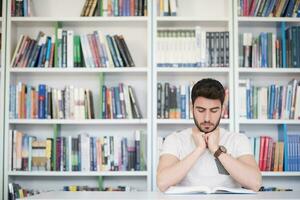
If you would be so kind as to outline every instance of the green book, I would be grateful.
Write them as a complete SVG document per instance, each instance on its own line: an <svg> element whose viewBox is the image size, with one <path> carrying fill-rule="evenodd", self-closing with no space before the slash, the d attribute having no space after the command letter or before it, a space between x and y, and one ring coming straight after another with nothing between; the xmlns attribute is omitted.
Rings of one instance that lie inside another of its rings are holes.
<svg viewBox="0 0 300 200"><path fill-rule="evenodd" d="M104 190L103 185L103 178L104 177L100 176L98 178L98 185L99 191L103 191Z"/></svg>
<svg viewBox="0 0 300 200"><path fill-rule="evenodd" d="M58 50L60 44L58 43L61 43L60 39L58 37L58 30L62 28L62 22L59 22L55 23L55 47L54 62L54 67L59 67L59 63L58 61L59 57Z"/></svg>
<svg viewBox="0 0 300 200"><path fill-rule="evenodd" d="M99 73L99 97L100 101L99 112L99 118L102 119L103 119L102 113L103 111L103 106L102 108L103 104L103 99L102 88L104 84L104 73Z"/></svg>
<svg viewBox="0 0 300 200"><path fill-rule="evenodd" d="M53 171L54 171L58 170L56 168L56 141L58 136L59 138L60 132L60 125L56 124L54 126L53 138L52 149L53 160L52 158L52 167Z"/></svg>

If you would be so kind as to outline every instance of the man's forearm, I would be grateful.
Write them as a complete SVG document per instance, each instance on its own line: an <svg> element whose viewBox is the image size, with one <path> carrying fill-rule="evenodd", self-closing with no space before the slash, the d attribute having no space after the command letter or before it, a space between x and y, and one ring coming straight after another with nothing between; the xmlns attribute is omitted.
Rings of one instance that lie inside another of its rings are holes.
<svg viewBox="0 0 300 200"><path fill-rule="evenodd" d="M261 185L261 176L259 170L252 166L249 166L242 162L234 158L228 154L227 154L222 153L218 158L224 167L233 178L234 179L244 187L256 191L258 191Z"/></svg>
<svg viewBox="0 0 300 200"><path fill-rule="evenodd" d="M176 184L182 180L187 174L189 171L194 165L204 151L205 149L196 148L193 152L184 158L184 159L177 163L173 166L163 169L157 173L157 182L160 189L160 190L164 191L170 187L171 186Z"/></svg>

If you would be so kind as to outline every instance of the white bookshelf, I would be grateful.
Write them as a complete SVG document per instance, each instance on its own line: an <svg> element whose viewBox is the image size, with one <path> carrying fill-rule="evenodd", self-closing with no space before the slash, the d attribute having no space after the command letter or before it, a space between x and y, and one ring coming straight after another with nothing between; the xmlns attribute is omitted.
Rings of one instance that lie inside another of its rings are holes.
<svg viewBox="0 0 300 200"><path fill-rule="evenodd" d="M234 7L233 11L234 15L233 21L234 25L234 60L235 102L235 130L243 132L250 137L254 137L263 135L272 137L276 142L278 134L277 126L280 124L287 124L288 128L288 134L299 134L300 120L284 120L262 119L241 119L239 115L239 80L249 78L253 81L253 85L258 86L264 86L276 83L281 85L285 85L294 78L298 80L300 79L299 69L295 68L241 68L239 65L239 48L238 39L239 33L250 32L255 36L262 32L270 32L277 33L280 29L280 22L285 22L287 26L294 25L300 25L300 18L276 17L250 17L238 16L238 0L234 0ZM273 186L281 188L291 188L298 191L300 184L300 172L262 172L264 186Z"/></svg>
<svg viewBox="0 0 300 200"><path fill-rule="evenodd" d="M87 125L135 125L147 125L148 120L146 119L96 119L76 120L61 119L63 120L52 119L48 120L49 119L10 119L9 122L9 124L68 124Z"/></svg>
<svg viewBox="0 0 300 200"><path fill-rule="evenodd" d="M6 1L2 1L2 17L1 15L0 19L1 45L1 51L0 56L1 60L0 65L0 120L0 160L2 160L0 167L0 175L1 179L0 184L0 199L4 199L3 193L5 188L4 185L2 177L4 177L4 165L3 163L5 150L4 152L4 138L5 134L4 129L4 109L5 104L4 99L5 93L4 88L5 90L5 51L6 45L5 47L6 29Z"/></svg>
<svg viewBox="0 0 300 200"><path fill-rule="evenodd" d="M280 21L290 24L300 24L300 18L237 17L237 0L190 0L187 4L185 0L177 0L179 5L176 17L167 17L157 16L157 0L153 1L148 0L148 16L144 17L79 17L82 8L85 0L78 0L75 4L73 0L33 0L32 4L34 12L34 17L10 17L10 8L6 17L1 17L2 45L7 44L6 51L2 51L2 67L0 71L0 114L4 113L5 124L0 120L0 160L4 160L4 174L0 169L0 177L4 177L3 188L0 181L0 194L4 194L4 199L7 199L7 183L12 182L20 183L24 188L60 189L65 185L82 185L97 186L97 177L104 176L104 186L129 185L142 190L156 190L156 174L158 151L157 137L165 137L174 131L193 126L193 119L157 119L157 82L170 82L170 84L187 84L191 81L196 81L206 77L211 77L219 80L230 90L230 119L221 119L221 127L237 132L243 131L250 136L268 135L277 139L277 125L285 123L291 132L299 132L300 121L294 120L251 120L239 118L238 91L238 80L250 77L254 79L256 85L263 85L275 82L285 84L293 78L300 79L300 69L258 69L238 68L238 33L248 31L255 33L266 31L277 32ZM62 136L77 135L84 131L93 136L112 135L117 134L131 136L134 130L141 129L147 131L147 171L135 172L32 172L9 171L7 162L9 149L8 142L9 129L17 129L32 135L38 136L42 139L52 136L54 124L60 124ZM26 82L36 86L41 82L56 88L60 88L71 84L77 87L86 87L92 90L94 95L95 110L98 111L99 79L99 73L105 73L105 85L114 86L121 81L133 86L144 118L140 120L133 119L113 120L94 119L90 120L58 120L8 119L9 87L10 83ZM96 69L86 68L51 68L21 68L10 68L10 61L20 35L25 33L34 39L40 29L48 35L54 34L54 26L55 22L62 22L63 28L74 30L75 34L90 33L96 29L108 34L123 34L130 50L137 67L131 68ZM198 26L207 31L229 31L230 43L230 68L162 68L156 67L156 41L158 28L191 28ZM300 188L300 172L262 172L264 185L295 189ZM11 0L7 0L9 6L2 6L9 9ZM4 159L3 158L2 147L4 147ZM8 37L5 42L5 33ZM3 31L6 26L8 31ZM4 108L4 99L6 103ZM72 5L72 9L68 8Z"/></svg>
<svg viewBox="0 0 300 200"><path fill-rule="evenodd" d="M115 86L119 83L124 83L133 86L143 117L142 119L111 119L71 120L9 119L9 110L8 103L5 109L5 157L7 161L9 151L8 136L10 129L16 129L41 139L53 136L53 125L60 124L62 136L76 136L81 133L87 133L91 136L124 136L133 139L134 130L143 130L147 135L147 171L112 171L90 172L59 172L47 171L43 172L37 171L26 172L22 171L10 171L8 162L5 162L4 185L6 186L11 182L15 182L26 188L49 190L59 190L68 185L80 185L97 186L99 176L104 177L104 187L123 185L130 186L142 191L150 191L152 181L151 144L152 132L151 121L152 75L151 70L152 56L151 7L151 1L148 1L148 16L136 17L79 17L85 0L79 0L75 2L71 0L48 0L44 1L32 0L33 17L11 17L9 8L7 17L7 34L6 63L6 78L5 85L6 91L5 100L9 103L9 87L10 83L24 82L36 86L41 82L55 88L62 88L67 85L73 85L77 87L89 88L93 93L94 97L95 117L99 119L99 73L104 73L104 84L108 86ZM123 34L136 66L131 68L17 68L10 68L10 62L21 33L35 39L39 31L43 31L47 36L55 33L54 24L61 21L63 29L74 30L74 35L91 33L96 30L100 30L105 34ZM9 194L4 190L4 198ZM10 8L11 0L7 1Z"/></svg>
<svg viewBox="0 0 300 200"><path fill-rule="evenodd" d="M15 74L20 73L48 73L46 74L53 73L61 74L64 73L68 74L75 73L73 74L80 73L125 73L137 75L145 75L149 72L149 68L145 67L134 67L132 68L68 68L27 68L12 68L11 67L10 72Z"/></svg>
<svg viewBox="0 0 300 200"><path fill-rule="evenodd" d="M194 124L193 119L157 119L157 83L159 82L163 83L168 82L172 85L177 85L181 84L186 85L192 81L196 82L201 79L207 77L211 77L220 80L224 86L229 88L230 94L230 99L233 99L233 59L233 39L232 14L232 5L230 0L221 1L215 0L211 1L199 0L192 0L188 2L182 0L178 0L178 5L177 16L158 16L157 7L153 7L153 58L153 99L153 152L153 189L157 191L156 180L156 171L158 163L158 148L157 137L165 137L175 131L190 127ZM229 31L230 45L229 44L230 52L229 68L206 67L196 68L171 68L157 67L156 48L157 30L161 28L173 29L176 28L194 28L199 25L203 31ZM230 101L230 118L228 119L221 120L221 126L232 131L234 130L233 106L234 107L233 101ZM154 5L157 5L157 1L154 1Z"/></svg>
<svg viewBox="0 0 300 200"><path fill-rule="evenodd" d="M116 172L112 171L98 172L35 172L37 171L29 172L24 172L14 171L10 171L8 174L11 176L35 176L39 176L43 177L46 176L67 177L73 176L76 177L87 177L91 176L93 177L97 176L116 177L129 177L133 176L146 177L148 176L148 173L143 171L124 171Z"/></svg>

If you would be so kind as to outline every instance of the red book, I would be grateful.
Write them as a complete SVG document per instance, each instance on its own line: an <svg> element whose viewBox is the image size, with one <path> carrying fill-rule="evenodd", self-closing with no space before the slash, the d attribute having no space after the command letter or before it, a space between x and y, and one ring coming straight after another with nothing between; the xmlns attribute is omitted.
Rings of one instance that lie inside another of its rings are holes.
<svg viewBox="0 0 300 200"><path fill-rule="evenodd" d="M271 138L269 138L268 143L267 156L266 171L271 171L271 167L272 155L273 143L273 139Z"/></svg>
<svg viewBox="0 0 300 200"><path fill-rule="evenodd" d="M249 12L248 4L248 0L242 0L244 1L243 6L243 16L248 16L248 10Z"/></svg>
<svg viewBox="0 0 300 200"><path fill-rule="evenodd" d="M262 171L266 171L267 167L267 159L269 147L269 143L270 137L265 136L264 146L263 151L263 156L262 161L263 159L262 167Z"/></svg>

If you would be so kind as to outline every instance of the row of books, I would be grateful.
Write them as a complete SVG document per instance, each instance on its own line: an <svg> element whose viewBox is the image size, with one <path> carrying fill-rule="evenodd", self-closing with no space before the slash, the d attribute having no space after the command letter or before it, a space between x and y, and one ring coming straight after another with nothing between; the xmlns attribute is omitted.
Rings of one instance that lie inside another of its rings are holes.
<svg viewBox="0 0 300 200"><path fill-rule="evenodd" d="M80 16L87 16L91 17L92 16L147 16L147 4L147 0L86 0L81 12Z"/></svg>
<svg viewBox="0 0 300 200"><path fill-rule="evenodd" d="M300 134L287 134L287 127L284 123L283 125L278 125L278 141L274 141L274 140L271 136L250 137L250 141L255 159L261 171L300 171Z"/></svg>
<svg viewBox="0 0 300 200"><path fill-rule="evenodd" d="M95 117L93 94L91 90L87 89L79 88L72 86L67 86L63 89L59 89L53 88L44 84L41 84L37 87L27 84L19 82L17 85L10 85L10 103L9 110L11 119L94 119Z"/></svg>
<svg viewBox="0 0 300 200"><path fill-rule="evenodd" d="M19 184L15 183L9 183L8 186L8 200L12 200L21 199L27 197L28 197L39 194L40 192L30 189L26 189L22 188Z"/></svg>
<svg viewBox="0 0 300 200"><path fill-rule="evenodd" d="M102 93L102 98L101 102L102 110L102 114L101 118L104 119L140 119L142 118L142 114L134 91L132 87L133 86L128 85L128 86L120 82L119 86L115 87L110 87L110 88L104 85L102 87L100 92Z"/></svg>
<svg viewBox="0 0 300 200"><path fill-rule="evenodd" d="M300 2L297 0L244 0L238 0L238 5L239 3L238 9L240 17L241 16L251 16L270 17L300 17Z"/></svg>
<svg viewBox="0 0 300 200"><path fill-rule="evenodd" d="M128 47L123 36L124 35L105 35L100 31L95 31L91 34L74 35L74 30L64 30L60 28L57 28L56 35L48 36L42 31L39 32L36 39L31 39L29 36L21 35L14 53L11 63L12 67L43 67L47 68L58 67L66 68L79 67L95 68L104 67L131 67L135 66Z"/></svg>
<svg viewBox="0 0 300 200"><path fill-rule="evenodd" d="M110 187L106 187L102 189L98 187L94 187L86 186L87 185L83 186L73 185L71 186L65 186L63 187L63 191L69 191L73 192L82 191L111 191L126 192L124 191L129 192L134 190L135 189L129 186L124 186Z"/></svg>
<svg viewBox="0 0 300 200"><path fill-rule="evenodd" d="M257 37L250 33L243 33L239 35L239 67L262 68L300 68L300 57L298 56L300 52L300 46L298 40L300 37L300 26L292 26L285 30L283 35L280 36L274 33L268 32L264 32L260 33Z"/></svg>
<svg viewBox="0 0 300 200"><path fill-rule="evenodd" d="M273 84L264 87L260 87L254 86L250 79L243 79L239 81L239 92L240 118L255 119L293 119L297 120L300 119L300 100L299 102L300 94L300 82L294 79L289 82L287 86Z"/></svg>
<svg viewBox="0 0 300 200"><path fill-rule="evenodd" d="M71 85L67 86L63 89L59 89L53 88L44 84L41 84L36 87L20 82L16 85L10 85L10 95L9 114L11 119L95 119L94 99L93 92L88 89L78 88ZM109 88L104 85L103 84L101 93L102 99L100 106L103 112L101 112L100 118L105 119L124 119L143 118L133 89L130 85L120 83L118 87Z"/></svg>
<svg viewBox="0 0 300 200"><path fill-rule="evenodd" d="M116 135L112 136L93 137L88 135L87 133L80 134L76 137L69 136L65 137L61 136L55 136L52 138L40 139L17 130L10 130L9 139L9 144L11 148L9 168L13 171L146 171L147 159L147 145L146 147L147 138L146 134L140 130L135 131L133 139Z"/></svg>
<svg viewBox="0 0 300 200"><path fill-rule="evenodd" d="M189 85L183 85L175 86L177 85L172 85L168 82L163 83L157 83L157 119L189 119L193 118L191 92L193 85L193 83ZM224 109L222 113L222 118L229 119L229 91L227 88L225 91Z"/></svg>
<svg viewBox="0 0 300 200"><path fill-rule="evenodd" d="M178 2L175 0L158 0L157 3L157 15L160 16L177 16Z"/></svg>
<svg viewBox="0 0 300 200"><path fill-rule="evenodd" d="M82 191L119 191L119 192L123 191L125 192L136 191L136 188L129 186L124 186L120 185L115 187L110 186L101 188L99 187L93 187L85 185L81 186L82 185L73 185L69 186L64 186L62 189L62 191L69 191L73 192ZM40 194L46 192L55 191L53 190L47 190L47 191L31 189L26 189L21 187L20 184L14 183L9 183L8 187L9 191L9 196L8 200L14 200L32 196Z"/></svg>
<svg viewBox="0 0 300 200"><path fill-rule="evenodd" d="M32 4L31 0L11 0L11 15L12 17L16 16L17 17L24 16L29 17L27 16L32 16Z"/></svg>
<svg viewBox="0 0 300 200"><path fill-rule="evenodd" d="M266 136L261 136L259 137L251 137L250 140L253 151L253 154L258 165L261 171L283 171L284 148L284 144L283 142L279 142L273 141L274 140L270 137Z"/></svg>
<svg viewBox="0 0 300 200"><path fill-rule="evenodd" d="M188 30L186 29L162 29L158 30L157 45L157 66L160 67L229 67L229 32L208 32L204 30L200 27L196 27Z"/></svg>

